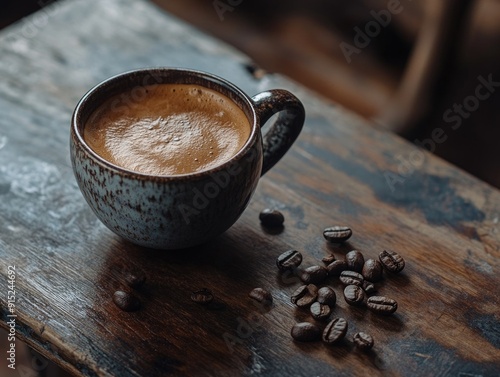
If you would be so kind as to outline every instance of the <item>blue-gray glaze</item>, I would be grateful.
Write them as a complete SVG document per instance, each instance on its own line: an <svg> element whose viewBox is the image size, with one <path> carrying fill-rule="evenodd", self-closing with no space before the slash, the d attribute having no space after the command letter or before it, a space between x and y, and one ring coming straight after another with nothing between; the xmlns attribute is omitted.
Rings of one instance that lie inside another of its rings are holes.
<svg viewBox="0 0 500 377"><path fill-rule="evenodd" d="M97 217L112 231L133 243L150 248L165 249L177 249L195 246L219 235L236 222L248 204L261 175L270 169L286 152L296 139L301 130L304 119L304 109L295 96L283 90L270 91L251 99L230 83L215 76L195 71L156 68L138 70L116 76L98 85L82 98L73 115L70 142L70 151L73 170L81 192ZM243 148L228 162L211 170L178 176L153 176L132 172L114 165L103 159L87 146L82 136L84 126L89 116L103 101L110 96L139 87L159 83L180 83L201 85L220 92L236 102L247 116L252 128L249 139ZM260 128L273 113L280 111L284 114L271 128L264 144Z"/></svg>

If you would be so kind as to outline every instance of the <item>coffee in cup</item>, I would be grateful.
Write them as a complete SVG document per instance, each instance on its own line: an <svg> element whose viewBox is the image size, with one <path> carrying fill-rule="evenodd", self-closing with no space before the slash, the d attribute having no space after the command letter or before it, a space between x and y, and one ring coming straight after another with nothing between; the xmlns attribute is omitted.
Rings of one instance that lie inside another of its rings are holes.
<svg viewBox="0 0 500 377"><path fill-rule="evenodd" d="M101 157L117 166L143 174L171 176L194 173L211 169L228 161L242 148L250 135L251 127L246 115L237 104L221 93L198 85L180 84L157 84L143 87L138 98L131 91L115 95L108 99L91 114L84 128L84 138L88 145Z"/></svg>

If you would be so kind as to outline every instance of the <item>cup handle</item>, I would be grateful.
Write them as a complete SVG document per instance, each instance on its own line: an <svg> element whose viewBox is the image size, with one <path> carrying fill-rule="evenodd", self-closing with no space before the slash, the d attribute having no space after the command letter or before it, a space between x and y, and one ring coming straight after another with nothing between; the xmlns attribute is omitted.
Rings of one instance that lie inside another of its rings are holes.
<svg viewBox="0 0 500 377"><path fill-rule="evenodd" d="M251 98L254 103L258 121L261 128L274 114L279 113L277 120L263 137L263 164L261 176L269 170L281 159L298 137L302 129L305 118L305 110L298 98L286 90L275 89L259 93Z"/></svg>

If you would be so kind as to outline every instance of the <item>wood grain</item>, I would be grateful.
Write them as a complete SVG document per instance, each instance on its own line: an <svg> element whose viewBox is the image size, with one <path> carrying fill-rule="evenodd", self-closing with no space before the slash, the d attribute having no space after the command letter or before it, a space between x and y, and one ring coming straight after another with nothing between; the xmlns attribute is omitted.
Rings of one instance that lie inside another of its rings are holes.
<svg viewBox="0 0 500 377"><path fill-rule="evenodd" d="M145 2L126 0L62 2L50 8L49 22L28 37L19 24L0 33L0 110L0 282L6 288L7 265L16 265L17 333L34 348L78 376L210 376L260 375L264 376L329 375L496 376L500 367L499 296L500 192L390 134L378 131L336 106L322 101L305 89L275 74L256 80L246 69L248 58L164 14ZM174 253L142 249L120 240L97 220L78 191L69 163L68 142L70 116L77 101L89 88L113 74L139 67L163 65L202 69L228 78L251 95L270 88L288 88L303 101L308 115L302 136L285 158L263 178L245 214L226 234L201 247ZM296 277L279 274L274 262L278 254L292 247L304 253L303 267L320 263L321 258L332 251L338 258L351 249L360 250L367 257L375 257L384 247L399 251L408 263L402 274L384 279L378 291L399 301L397 314L387 318L345 305L337 280L328 281L339 297L334 313L349 320L349 338L357 331L369 332L375 339L375 348L367 354L356 351L349 340L332 348L319 343L302 344L291 341L290 330L296 321L313 319L290 303L289 296L299 284ZM112 301L113 291L126 288L125 277L128 272L144 271L148 281L136 293L143 305L138 312L121 312ZM278 207L286 216L284 231L273 235L260 226L257 213L265 207ZM323 227L348 223L355 235L342 247L327 246L322 236ZM275 303L270 310L261 310L247 294L257 286L271 291ZM207 287L216 295L216 302L206 308L190 301L190 292ZM6 297L1 293L1 326L6 328Z"/></svg>

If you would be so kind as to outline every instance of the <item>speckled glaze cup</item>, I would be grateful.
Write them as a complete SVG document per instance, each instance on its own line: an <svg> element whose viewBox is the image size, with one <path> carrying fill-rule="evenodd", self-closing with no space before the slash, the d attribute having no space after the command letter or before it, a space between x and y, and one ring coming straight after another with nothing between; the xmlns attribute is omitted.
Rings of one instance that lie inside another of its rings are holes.
<svg viewBox="0 0 500 377"><path fill-rule="evenodd" d="M178 249L198 245L221 234L234 224L247 206L261 176L279 161L297 138L302 128L305 115L303 106L295 96L284 90L272 90L260 93L251 98L234 85L219 77L198 71L164 68L131 71L111 78L94 87L80 100L73 114L70 138L70 151L73 170L81 192L97 217L113 232L135 244L151 248L164 249ZM147 175L122 168L112 164L93 151L84 140L83 131L89 117L107 98L122 93L136 93L139 100L141 91L145 86L170 83L200 85L223 94L240 107L245 114L251 127L250 136L241 150L228 161L210 170L189 174L170 176ZM263 137L260 128L272 115L279 112L279 116Z"/></svg>

